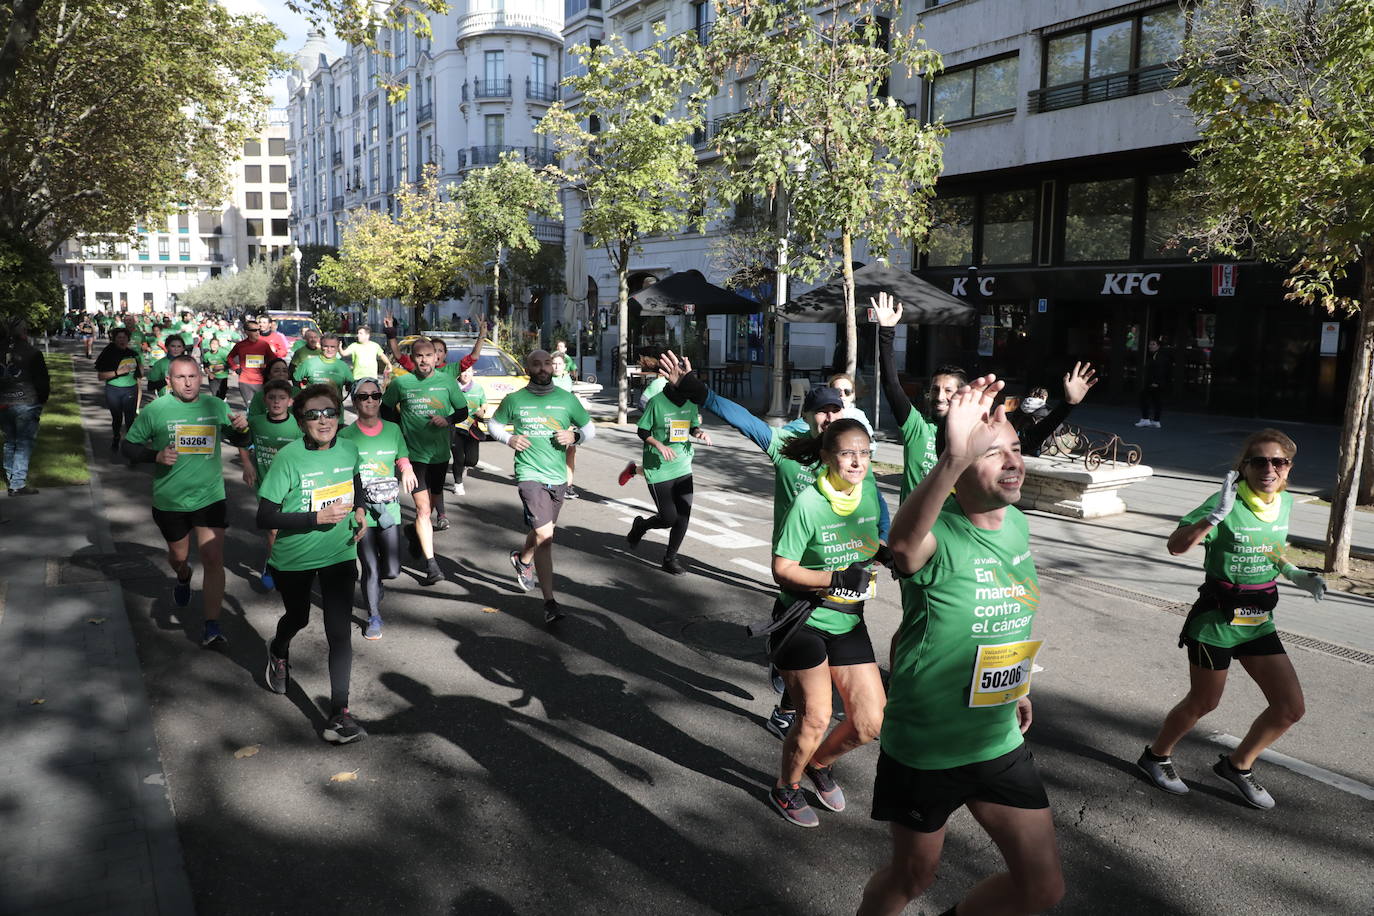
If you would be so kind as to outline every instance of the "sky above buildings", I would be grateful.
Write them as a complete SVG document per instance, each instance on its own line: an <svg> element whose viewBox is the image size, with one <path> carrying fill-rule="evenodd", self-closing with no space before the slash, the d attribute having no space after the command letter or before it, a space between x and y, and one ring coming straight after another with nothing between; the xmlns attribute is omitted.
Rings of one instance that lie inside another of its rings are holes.
<svg viewBox="0 0 1374 916"><path fill-rule="evenodd" d="M221 0L223 6L232 13L240 15L255 14L261 15L278 26L287 35L277 46L277 50L294 55L305 43L309 26L304 17L288 9L284 0ZM282 76L271 83L272 107L285 107L287 100L286 78ZM325 36L335 54L342 53L343 45L329 30Z"/></svg>

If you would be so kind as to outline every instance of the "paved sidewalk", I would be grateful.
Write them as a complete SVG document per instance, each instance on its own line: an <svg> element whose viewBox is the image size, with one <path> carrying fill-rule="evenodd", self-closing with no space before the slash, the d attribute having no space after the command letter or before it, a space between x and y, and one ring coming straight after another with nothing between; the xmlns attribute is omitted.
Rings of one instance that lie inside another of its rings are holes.
<svg viewBox="0 0 1374 916"><path fill-rule="evenodd" d="M122 580L164 576L144 559L115 556L97 485L46 490L30 498L0 498L0 668L0 914L91 913L184 914L194 911L138 658L122 595Z"/></svg>

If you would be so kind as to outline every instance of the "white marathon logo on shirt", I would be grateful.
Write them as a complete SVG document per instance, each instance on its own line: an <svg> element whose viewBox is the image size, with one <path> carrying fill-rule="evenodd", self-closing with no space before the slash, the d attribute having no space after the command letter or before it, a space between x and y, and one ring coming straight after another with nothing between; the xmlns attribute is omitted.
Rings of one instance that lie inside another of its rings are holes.
<svg viewBox="0 0 1374 916"><path fill-rule="evenodd" d="M1002 569L1000 560L994 557L975 558L973 608L975 618L970 630L974 636L1003 635L1026 629L1031 623L1031 615L1038 605L1039 597L1026 583L1016 581Z"/></svg>

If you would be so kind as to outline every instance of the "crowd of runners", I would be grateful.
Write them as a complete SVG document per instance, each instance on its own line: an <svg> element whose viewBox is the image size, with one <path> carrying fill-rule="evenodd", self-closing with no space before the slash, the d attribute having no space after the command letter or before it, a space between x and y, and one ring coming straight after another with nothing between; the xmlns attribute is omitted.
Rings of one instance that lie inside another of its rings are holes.
<svg viewBox="0 0 1374 916"><path fill-rule="evenodd" d="M1000 379L945 366L932 374L928 414L913 404L900 383L892 345L903 307L886 295L876 298L880 383L896 424L903 470L897 511L890 513L873 473L874 418L854 405L854 379L838 373L807 393L798 421L776 428L706 386L685 358L667 351L643 363L650 375L637 428L643 455L619 474L622 487L643 476L655 514L635 517L624 538L633 550L653 528L668 532L662 571L684 575L678 554L691 520L695 448L711 442L702 421L712 414L756 444L774 465L772 571L779 593L751 634L766 639L770 678L780 696L766 727L784 741L769 802L789 823L814 829L822 823L809 798L833 813L846 808L836 762L868 741L880 742L871 816L891 825L891 857L864 888L860 914L898 913L935 880L949 815L965 806L1002 853L1007 870L982 880L948 913L1032 913L1051 907L1064 894L1050 802L1024 737L1032 722L1031 675L1041 643L1032 632L1040 595L1027 518L1018 510L1025 455L1037 453L1097 381L1091 365L1077 364L1063 376L1063 402L1050 409L1047 391L1031 392L1009 416ZM345 744L367 734L349 710L352 611L360 578L367 640L381 638L386 582L397 577L408 553L424 586L441 582L433 535L450 527L444 494L459 494L486 438L513 450L516 490L528 532L508 555L518 589L539 589L548 626L565 616L555 594L553 542L559 514L570 493L576 448L597 433L586 406L570 390L558 356L538 349L527 356L528 384L506 395L493 410L473 371L486 328L468 355L451 363L442 341L419 337L404 354L388 321L385 349L360 328L357 341L341 351L337 337L309 332L291 348L267 319L244 322L241 336L225 321L182 314L180 320L79 327L110 410L111 448L135 463L153 463L152 512L175 577L172 602L184 608L192 601L192 539L202 568L203 646L221 645L226 507L220 443L239 448L243 480L257 492L256 524L264 533L261 584L279 593L283 609L264 661L266 686L283 694L290 683L290 643L307 623L318 591L327 642L332 707L323 738ZM1137 762L1147 779L1166 792L1188 792L1169 754L1184 735L1220 702L1232 658L1257 682L1269 703L1240 744L1212 768L1254 808L1276 803L1250 769L1258 755L1303 715L1302 691L1272 622L1281 576L1319 600L1326 583L1283 558L1292 497L1284 490L1298 446L1284 433L1267 428L1249 436L1219 492L1182 519L1166 547L1175 555L1203 545L1205 578L1178 640L1187 651L1189 684ZM886 686L864 616L865 603L896 579L903 618L883 657L891 676ZM228 404L230 374L236 375L240 406ZM96 355L85 332L108 338ZM831 698L837 694L844 708L837 725Z"/></svg>

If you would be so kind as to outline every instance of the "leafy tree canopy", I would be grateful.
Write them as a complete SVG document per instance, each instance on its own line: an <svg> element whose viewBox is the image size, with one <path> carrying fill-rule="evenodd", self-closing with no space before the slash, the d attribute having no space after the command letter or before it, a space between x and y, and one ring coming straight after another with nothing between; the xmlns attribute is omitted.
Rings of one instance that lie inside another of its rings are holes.
<svg viewBox="0 0 1374 916"><path fill-rule="evenodd" d="M25 238L0 236L0 318L26 317L33 328L45 327L63 311L63 289L47 252Z"/></svg>

